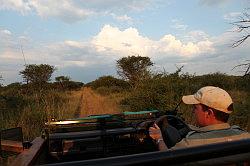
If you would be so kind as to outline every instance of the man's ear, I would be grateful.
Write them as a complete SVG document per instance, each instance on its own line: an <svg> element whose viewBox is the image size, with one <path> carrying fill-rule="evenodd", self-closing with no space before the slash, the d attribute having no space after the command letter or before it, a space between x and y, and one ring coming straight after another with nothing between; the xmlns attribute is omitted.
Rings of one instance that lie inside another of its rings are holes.
<svg viewBox="0 0 250 166"><path fill-rule="evenodd" d="M214 111L210 108L208 108L206 112L207 112L207 115L211 117L211 116L215 116L214 113Z"/></svg>

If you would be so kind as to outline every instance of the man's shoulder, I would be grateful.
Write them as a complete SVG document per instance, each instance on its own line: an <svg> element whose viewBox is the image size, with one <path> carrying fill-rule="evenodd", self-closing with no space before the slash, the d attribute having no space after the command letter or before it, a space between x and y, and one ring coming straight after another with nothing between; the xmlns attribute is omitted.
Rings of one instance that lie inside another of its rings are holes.
<svg viewBox="0 0 250 166"><path fill-rule="evenodd" d="M239 135L247 133L249 133L242 129L238 126L235 125L231 126L227 125L229 124L223 124L219 126L217 125L215 125L202 128L197 128L189 132L186 137L188 139L204 139L226 137L232 136Z"/></svg>
<svg viewBox="0 0 250 166"><path fill-rule="evenodd" d="M209 139L225 137L236 136L238 135L239 136L243 134L245 135L246 133L249 134L249 133L245 131L238 126L235 126L235 125L228 128L221 129L207 130L208 131L200 130L195 130L191 131L187 134L186 139Z"/></svg>
<svg viewBox="0 0 250 166"><path fill-rule="evenodd" d="M245 139L249 139L250 137L250 133L247 132L241 129L240 127L236 126L230 126L229 128L214 130L210 130L206 131L202 130L190 131L184 139L178 143L176 145L174 149L176 148L180 148L196 146L208 144L223 142L227 142L236 140Z"/></svg>

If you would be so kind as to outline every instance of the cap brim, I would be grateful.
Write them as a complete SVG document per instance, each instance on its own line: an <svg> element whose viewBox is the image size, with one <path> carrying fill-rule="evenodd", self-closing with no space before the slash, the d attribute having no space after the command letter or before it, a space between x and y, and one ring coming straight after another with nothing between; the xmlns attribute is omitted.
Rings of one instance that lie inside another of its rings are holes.
<svg viewBox="0 0 250 166"><path fill-rule="evenodd" d="M200 102L193 96L195 95L186 95L188 96L184 96L183 95L182 100L185 104L199 104Z"/></svg>

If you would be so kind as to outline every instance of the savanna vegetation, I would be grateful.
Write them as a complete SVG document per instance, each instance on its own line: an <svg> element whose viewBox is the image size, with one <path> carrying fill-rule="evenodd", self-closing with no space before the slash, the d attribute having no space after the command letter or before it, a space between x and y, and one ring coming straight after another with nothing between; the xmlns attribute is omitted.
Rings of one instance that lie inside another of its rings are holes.
<svg viewBox="0 0 250 166"><path fill-rule="evenodd" d="M27 65L24 70L20 71L20 73L24 79L24 83L19 82L0 87L0 124L1 129L4 129L16 127L23 127L24 139L27 140L31 140L35 137L40 135L42 130L44 126L44 123L52 118L61 119L70 118L74 118L78 110L79 100L82 94L79 90L82 87L83 83L78 82L70 81L69 77L65 76L61 76L57 77L56 81L52 83L48 81L50 81L52 74L55 70L55 67L47 64L36 65L37 64Z"/></svg>
<svg viewBox="0 0 250 166"><path fill-rule="evenodd" d="M91 108L91 104L96 106L99 101L99 107L104 107L104 102L109 102L105 107L109 112L136 111L155 109L162 111L169 111L175 108L180 101L182 96L188 94L192 94L202 87L210 85L220 87L228 91L231 95L235 103L235 110L230 119L230 123L242 126L242 128L249 129L250 117L250 75L238 76L232 76L222 73L215 73L199 76L183 72L183 68L177 68L176 72L172 73L162 72L155 72L149 69L153 64L149 57L134 56L122 57L117 62L117 71L121 79L110 76L103 76L91 82L84 85L83 83L71 81L70 76L59 76L55 77L55 81L51 83L51 77L56 68L47 64L37 65L28 65L20 73L24 79L24 83L13 83L6 86L0 86L0 123L2 129L10 128L19 126L23 128L25 140L31 140L35 137L40 135L46 121L48 121L52 118L59 119L75 118L80 116L79 109L80 105L84 104L88 114L82 115L105 113L104 108L101 112L95 111L92 112L88 110L101 110ZM192 123L193 118L189 107L183 104L179 107L179 112L185 118L188 123ZM88 92L84 99L84 92ZM98 94L100 95L93 95L93 93ZM86 87L84 90L80 88ZM87 101L94 103L86 103Z"/></svg>
<svg viewBox="0 0 250 166"><path fill-rule="evenodd" d="M223 88L230 93L234 101L235 110L230 119L230 123L238 125L246 129L250 126L248 123L250 123L250 79L249 75L239 76L232 76L222 73L213 73L200 76L193 75L183 72L183 67L179 68L173 73L168 73L164 72L160 73L155 73L148 68L153 65L153 64L149 58L150 63L147 62L148 65L143 65L146 63L140 62L144 59L139 57L136 58L132 56L133 57L126 57L122 58L124 61L123 67L127 69L126 65L128 65L129 70L124 71L119 69L121 61L117 60L118 74L122 72L126 72L126 75L130 75L130 77L122 77L124 81L129 83L130 87L127 87L127 84L121 84L115 87L120 91L113 91L113 93L118 93L123 97L120 102L120 106L123 111L137 111L155 109L162 111L169 111L175 108L180 101L182 96L188 94L193 94L199 89L204 86L215 86ZM107 76L105 81L101 78L89 84L87 84L97 90L102 88L102 92L106 92L106 95L110 95L110 90L113 86L112 81L114 78ZM192 111L185 111L193 109L183 104L179 109L181 113L188 123L192 123L193 118L191 112ZM137 78L138 75L143 75L138 79L128 79L131 78ZM106 83L107 80L111 80L107 87ZM140 65L145 68L143 70L139 67Z"/></svg>

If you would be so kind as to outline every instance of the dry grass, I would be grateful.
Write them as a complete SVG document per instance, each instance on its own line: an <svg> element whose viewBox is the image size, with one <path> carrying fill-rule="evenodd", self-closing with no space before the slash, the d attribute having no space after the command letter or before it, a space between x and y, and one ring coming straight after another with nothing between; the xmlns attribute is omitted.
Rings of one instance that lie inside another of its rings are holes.
<svg viewBox="0 0 250 166"><path fill-rule="evenodd" d="M18 127L22 127L25 140L31 140L40 135L43 130L45 122L50 121L52 118L58 120L75 118L82 117L95 114L113 114L120 113L119 102L124 97L118 94L114 94L107 96L102 96L96 93L90 88L86 88L76 91L60 92L52 91L48 93L44 94L37 94L26 96L27 101L30 101L25 107L19 110L6 110L0 118L2 127L4 129Z"/></svg>
<svg viewBox="0 0 250 166"><path fill-rule="evenodd" d="M82 91L69 91L71 92L66 92L59 97L62 99L58 104L58 101L53 100L53 97L52 95L51 98L52 100L47 100L46 105L47 119L49 120L53 118L56 119L60 120L63 119L76 118L78 114L79 110L79 105L81 104L82 96Z"/></svg>
<svg viewBox="0 0 250 166"><path fill-rule="evenodd" d="M104 114L114 114L121 113L121 109L119 107L119 101L120 101L122 97L120 96L114 95L106 96L102 96L96 93L90 88L84 88L83 91L83 98L81 112L80 117L84 117L89 115Z"/></svg>
<svg viewBox="0 0 250 166"><path fill-rule="evenodd" d="M2 128L4 129L18 127L22 127L25 140L31 140L38 136L40 136L42 131L44 127L45 122L49 121L53 118L58 120L63 119L75 118L79 113L79 103L81 103L82 91L76 91L60 92L52 91L45 94L36 94L24 97L29 101L27 105L21 109L15 110L6 110L5 112L1 112L2 114L0 119Z"/></svg>

